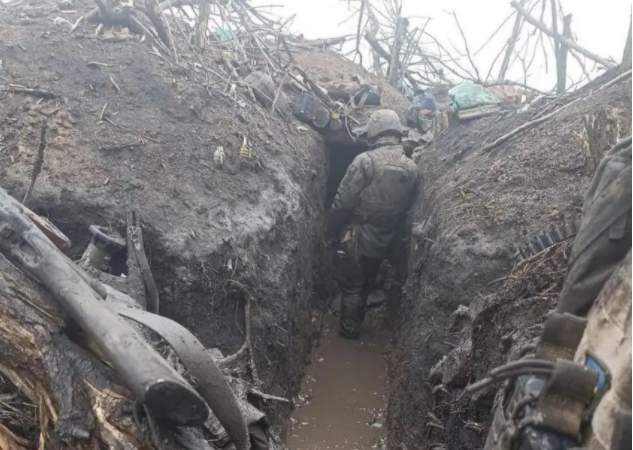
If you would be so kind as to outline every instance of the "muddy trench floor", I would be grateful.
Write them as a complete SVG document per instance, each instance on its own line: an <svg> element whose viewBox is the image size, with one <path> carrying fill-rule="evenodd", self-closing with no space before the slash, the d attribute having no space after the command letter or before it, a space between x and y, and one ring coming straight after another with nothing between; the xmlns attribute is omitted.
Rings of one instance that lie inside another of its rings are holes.
<svg viewBox="0 0 633 450"><path fill-rule="evenodd" d="M286 442L290 450L357 450L385 448L386 431L384 423L387 400L387 356L391 334L384 324L380 310L368 312L359 340L348 340L339 335L338 318L332 315L325 315L323 332L318 346L313 352L303 380L301 390L294 402L296 406L291 416L291 430Z"/></svg>

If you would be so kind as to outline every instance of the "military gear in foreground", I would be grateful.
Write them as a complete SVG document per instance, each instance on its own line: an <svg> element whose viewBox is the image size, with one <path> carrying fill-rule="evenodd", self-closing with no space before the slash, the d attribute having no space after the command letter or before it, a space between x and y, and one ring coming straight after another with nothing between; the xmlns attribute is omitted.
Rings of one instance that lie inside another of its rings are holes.
<svg viewBox="0 0 633 450"><path fill-rule="evenodd" d="M595 174L586 196L581 223L571 254L568 271L556 310L577 315L586 315L603 285L630 249L632 240L631 223L632 187L631 148L631 136L615 145L602 160Z"/></svg>
<svg viewBox="0 0 633 450"><path fill-rule="evenodd" d="M348 168L339 188L332 206L333 217L352 217L353 232L344 244L345 248L339 272L339 282L342 290L341 309L341 323L343 333L352 336L358 333L364 317L367 298L376 279L382 260L391 257L399 241L398 234L402 239L407 210L411 208L417 185L417 168L414 162L407 158L402 147L398 145L385 145L357 156ZM373 114L367 129L370 140L379 143L393 143L394 136L390 135L400 128L400 121L394 111L379 111ZM394 119L398 125L393 124Z"/></svg>
<svg viewBox="0 0 633 450"><path fill-rule="evenodd" d="M120 376L125 385L156 417L169 424L183 426L202 425L209 417L209 405L239 450L246 450L248 446L248 432L235 395L206 350L191 333L173 321L138 309L116 304L123 298L132 299L96 281L61 253L49 239L28 219L16 201L0 188L0 253L24 272L38 281L49 290L64 310L85 333ZM183 363L200 383L202 396L145 341L139 332L117 316L128 317L151 328L172 344Z"/></svg>
<svg viewBox="0 0 633 450"><path fill-rule="evenodd" d="M492 370L489 377L467 388L472 392L497 381L510 380L503 393L503 399L495 414L484 450L561 450L581 447L604 450L619 450L626 440L631 447L630 427L621 425L626 422L615 417L630 417L631 401L631 138L627 138L610 150L600 164L586 196L581 224L571 254L569 268L556 312L549 318L534 354Z"/></svg>
<svg viewBox="0 0 633 450"><path fill-rule="evenodd" d="M378 137L390 135L401 136L403 131L403 128L399 118L396 112L392 110L380 110L373 113L369 120L367 127L367 138L370 143Z"/></svg>
<svg viewBox="0 0 633 450"><path fill-rule="evenodd" d="M467 390L471 392L505 379L516 380L505 387L501 406L497 409L484 449L489 450L561 450L581 448L591 450L622 450L631 448L631 311L631 251L605 284L586 320L567 313L554 313L548 319L542 336L533 354L492 370L489 377L470 386Z"/></svg>

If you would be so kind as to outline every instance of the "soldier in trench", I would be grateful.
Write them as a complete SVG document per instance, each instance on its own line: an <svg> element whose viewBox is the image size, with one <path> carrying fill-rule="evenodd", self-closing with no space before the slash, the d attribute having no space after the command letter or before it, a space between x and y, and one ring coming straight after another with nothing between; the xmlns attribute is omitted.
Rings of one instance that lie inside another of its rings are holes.
<svg viewBox="0 0 633 450"><path fill-rule="evenodd" d="M367 134L370 150L359 155L352 161L339 187L332 206L329 233L339 241L343 255L336 273L341 291L341 334L348 338L357 338L365 315L367 299L374 286L382 261L388 258L396 270L388 297L388 308L392 310L397 304L406 273L404 235L407 212L411 209L418 182L418 174L416 164L407 157L401 144L403 130L398 116L393 110L381 110L372 114L367 127Z"/></svg>

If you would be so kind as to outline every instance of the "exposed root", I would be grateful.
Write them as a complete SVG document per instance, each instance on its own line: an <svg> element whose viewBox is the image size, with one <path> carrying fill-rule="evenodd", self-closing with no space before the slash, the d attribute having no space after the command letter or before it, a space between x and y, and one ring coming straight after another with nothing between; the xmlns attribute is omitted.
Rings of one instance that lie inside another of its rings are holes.
<svg viewBox="0 0 633 450"><path fill-rule="evenodd" d="M259 378L254 358L254 351L251 338L251 305L254 300L252 296L244 285L234 280L230 280L230 282L243 296L245 303L244 307L245 329L245 341L242 347L238 352L238 353L242 352L242 348L248 355L248 364L254 386L257 387L261 385L261 381Z"/></svg>

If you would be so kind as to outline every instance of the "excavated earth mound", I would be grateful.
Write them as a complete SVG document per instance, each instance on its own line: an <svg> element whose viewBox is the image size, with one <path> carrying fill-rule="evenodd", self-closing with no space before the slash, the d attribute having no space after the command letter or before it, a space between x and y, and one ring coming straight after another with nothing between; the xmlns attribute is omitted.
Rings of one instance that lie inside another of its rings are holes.
<svg viewBox="0 0 633 450"><path fill-rule="evenodd" d="M585 190L603 154L618 140L631 133L631 77L627 77L609 87L601 88L614 74L608 74L593 84L550 105L543 101L524 112L489 117L456 126L445 133L429 148L417 150L414 156L423 176L423 182L416 206L409 260L409 276L397 339L399 351L390 365L391 392L388 421L391 447L413 449L433 448L464 449L481 448L489 426L496 389L492 388L471 399L462 392L464 387L504 361L528 340L538 335L546 314L556 303L577 221L580 216ZM518 126L575 99L577 100L545 122L530 128L490 151L482 151L483 147ZM527 246L532 237L546 235L554 237L543 240L555 245L545 250L539 245Z"/></svg>
<svg viewBox="0 0 633 450"><path fill-rule="evenodd" d="M160 312L188 327L208 347L219 347L226 355L236 351L245 340L244 299L232 287L236 281L247 288L255 299L251 319L256 363L266 392L287 397L298 390L306 355L312 346L310 301L327 297L320 264L324 261L322 241L324 196L328 169L327 153L317 134L287 122L254 103L223 95L225 84L182 55L179 66L152 52L151 45L134 37L114 43L95 36L95 24L85 23L69 36L67 25L54 26L49 15L26 15L7 9L0 14L0 132L0 184L19 200L24 196L36 157L41 123L48 121L44 166L27 205L53 222L74 241L70 254L78 260L89 240L88 226L94 224L116 228L125 225L127 209L124 192L129 187L133 201L138 205L145 236L146 251L160 294ZM273 423L288 415L289 405L269 402L267 411ZM14 92L9 84L50 92L48 98ZM243 159L237 154L245 138L252 149L252 159ZM222 167L215 166L213 154L218 146L224 146L225 160Z"/></svg>

